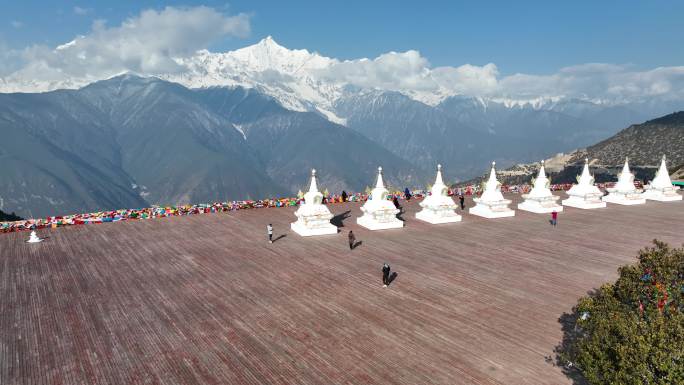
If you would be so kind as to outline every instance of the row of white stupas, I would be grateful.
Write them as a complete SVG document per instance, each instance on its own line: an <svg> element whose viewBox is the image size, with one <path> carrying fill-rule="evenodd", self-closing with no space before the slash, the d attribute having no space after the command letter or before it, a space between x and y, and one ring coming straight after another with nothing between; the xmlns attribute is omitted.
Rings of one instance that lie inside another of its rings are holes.
<svg viewBox="0 0 684 385"><path fill-rule="evenodd" d="M647 199L659 201L671 201L682 200L682 196L677 193L671 182L663 155L660 167L652 181L641 191L634 186L634 176L630 171L627 158L614 188L607 188L608 195L604 195L594 183L594 179L589 170L588 158L578 181L567 193L569 198L562 201L562 205L557 202L560 197L553 195L550 189L550 181L546 175L543 161L530 193L522 195L524 201L518 205L518 209L536 213L562 212L564 206L586 209L606 207L606 202L625 205L643 204ZM310 189L304 196L304 201L295 213L297 221L291 224L292 230L303 236L337 234L337 228L330 221L334 216L322 202L323 195L318 191L315 170L312 170ZM376 185L365 204L361 208L363 215L356 220L358 224L371 230L402 228L405 223L396 217L399 211L387 197L389 193L384 185L381 166L379 167ZM457 205L447 194L447 188L442 179L441 165L438 165L436 179L429 194L420 204L422 210L416 214L416 218L432 224L460 222L462 217L455 212ZM505 199L500 190L500 184L496 177L494 161L481 197L473 199L476 205L468 210L470 214L488 218L512 217L516 212L509 207L511 200Z"/></svg>

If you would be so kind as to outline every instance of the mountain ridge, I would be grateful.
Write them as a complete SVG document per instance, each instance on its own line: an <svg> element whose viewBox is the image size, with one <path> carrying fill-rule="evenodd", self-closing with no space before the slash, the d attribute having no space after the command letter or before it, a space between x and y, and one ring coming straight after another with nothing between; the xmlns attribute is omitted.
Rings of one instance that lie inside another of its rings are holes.
<svg viewBox="0 0 684 385"><path fill-rule="evenodd" d="M566 154L560 154L545 160L546 170L555 183L574 183L576 175L580 173L586 159L588 159L597 182L610 182L616 180L626 158L629 158L630 167L637 179L644 181L652 179L660 164L663 155L666 157L671 173L683 169L684 163L684 111L679 111L667 115L629 126L610 137L586 148L578 149ZM504 184L512 184L529 183L539 170L540 162L520 164L498 172L500 182ZM464 183L478 183L486 177L485 175Z"/></svg>
<svg viewBox="0 0 684 385"><path fill-rule="evenodd" d="M40 216L129 207L238 199L254 199L282 195L292 195L306 184L311 167L319 168L321 184L332 189L347 188L361 189L372 182L373 172L378 165L387 163L387 178L397 184L422 183L422 175L416 168L365 137L345 127L334 124L314 113L286 110L268 96L240 88L223 88L195 90L158 79L124 75L95 83L78 90L61 90L38 94L0 94L0 130L8 147L0 151L0 158L7 167L0 170L0 203L23 216ZM333 168L331 157L343 158L345 153L338 143L360 150ZM308 143L319 152L314 156L302 156L301 143Z"/></svg>

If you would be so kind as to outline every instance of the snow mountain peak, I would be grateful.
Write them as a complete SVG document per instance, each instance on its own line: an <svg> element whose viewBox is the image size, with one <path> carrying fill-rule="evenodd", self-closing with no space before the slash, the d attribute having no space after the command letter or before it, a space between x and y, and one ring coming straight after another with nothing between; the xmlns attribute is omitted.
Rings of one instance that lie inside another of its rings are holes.
<svg viewBox="0 0 684 385"><path fill-rule="evenodd" d="M452 105L470 105L486 110L500 106L507 109L528 110L586 111L596 109L597 103L592 100L574 100L561 96L531 96L525 99L496 96L477 86L479 77L488 75L475 71L473 66L429 68L429 64L417 51L393 52L381 55L374 59L339 60L304 49L291 49L279 44L270 34L253 45L226 52L214 52L204 49L187 56L170 58L170 72L137 74L155 77L180 84L189 88L240 87L256 90L273 98L286 108L295 111L310 111L319 113L334 123L345 124L349 116L341 106L349 104L348 100L364 100L375 105L389 102L382 96L393 94L437 109L446 103ZM74 89L121 74L123 69L113 67L109 73L98 76L85 73L79 76L49 78L50 72L45 70L46 78L39 78L22 73L15 73L0 79L0 92L41 92L59 89ZM55 55L70 53L80 55L79 41L84 37L78 37L72 41L55 48ZM458 85L476 84L465 88ZM483 67L492 70L493 64Z"/></svg>

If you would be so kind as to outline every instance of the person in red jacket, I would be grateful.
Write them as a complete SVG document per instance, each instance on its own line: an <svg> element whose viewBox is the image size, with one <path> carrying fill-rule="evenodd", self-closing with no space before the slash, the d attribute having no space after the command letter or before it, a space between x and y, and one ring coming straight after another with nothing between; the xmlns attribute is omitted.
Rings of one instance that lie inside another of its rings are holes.
<svg viewBox="0 0 684 385"><path fill-rule="evenodd" d="M551 214L551 220L550 222L553 227L556 227L557 223L558 216L558 212L554 210Z"/></svg>

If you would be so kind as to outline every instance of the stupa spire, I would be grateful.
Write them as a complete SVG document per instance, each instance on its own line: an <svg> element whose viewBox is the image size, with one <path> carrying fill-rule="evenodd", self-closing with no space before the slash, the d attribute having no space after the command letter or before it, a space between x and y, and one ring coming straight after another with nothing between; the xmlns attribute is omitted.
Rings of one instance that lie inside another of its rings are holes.
<svg viewBox="0 0 684 385"><path fill-rule="evenodd" d="M585 158L585 163L579 182L580 185L593 185L593 178L589 170L589 163L588 158Z"/></svg>
<svg viewBox="0 0 684 385"><path fill-rule="evenodd" d="M627 156L625 159L625 161L622 169L622 173L630 173L629 165L628 163L629 161Z"/></svg>
<svg viewBox="0 0 684 385"><path fill-rule="evenodd" d="M438 164L437 166L437 170L436 179L434 184L437 185L444 185L441 168L442 168L441 164Z"/></svg>
<svg viewBox="0 0 684 385"><path fill-rule="evenodd" d="M542 178L546 178L545 169L544 164L545 166L545 161L543 160L541 160L541 166L538 175L537 180L541 179Z"/></svg>
<svg viewBox="0 0 684 385"><path fill-rule="evenodd" d="M312 169L311 174L311 180L309 190L309 192L319 192L318 190L316 178L316 170L314 169Z"/></svg>
<svg viewBox="0 0 684 385"><path fill-rule="evenodd" d="M382 168L380 165L378 168L378 175L376 184L376 188L380 188L383 189L385 188L383 179L382 174Z"/></svg>
<svg viewBox="0 0 684 385"><path fill-rule="evenodd" d="M498 183L496 177L495 164L497 163L494 161L493 160L490 172L490 175L488 180L488 184L491 183Z"/></svg>

